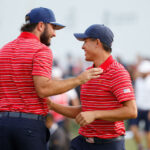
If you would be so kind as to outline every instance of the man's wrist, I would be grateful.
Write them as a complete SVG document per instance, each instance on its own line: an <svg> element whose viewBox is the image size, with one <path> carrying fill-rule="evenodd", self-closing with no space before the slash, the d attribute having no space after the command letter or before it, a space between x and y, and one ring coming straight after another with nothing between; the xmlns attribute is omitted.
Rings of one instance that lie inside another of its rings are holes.
<svg viewBox="0 0 150 150"><path fill-rule="evenodd" d="M93 113L95 120L98 119L100 119L100 112L98 111L94 111Z"/></svg>
<svg viewBox="0 0 150 150"><path fill-rule="evenodd" d="M51 100L51 110L54 110L54 104Z"/></svg>
<svg viewBox="0 0 150 150"><path fill-rule="evenodd" d="M80 85L84 83L84 82L81 78L79 74L76 78L76 81L77 85Z"/></svg>

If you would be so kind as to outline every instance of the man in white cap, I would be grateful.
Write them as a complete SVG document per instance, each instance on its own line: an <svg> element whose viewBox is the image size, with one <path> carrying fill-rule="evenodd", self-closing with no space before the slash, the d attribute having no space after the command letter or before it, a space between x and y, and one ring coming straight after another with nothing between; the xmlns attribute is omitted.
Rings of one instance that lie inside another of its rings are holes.
<svg viewBox="0 0 150 150"><path fill-rule="evenodd" d="M129 120L129 122L130 128L134 135L134 138L137 144L138 150L144 150L144 146L142 144L142 139L140 134L139 123L142 121L144 121L145 124L144 129L146 137L147 145L148 150L150 150L150 61L148 60L143 60L137 67L136 75L135 84L135 88L136 102L138 110L138 117L135 119L133 119Z"/></svg>

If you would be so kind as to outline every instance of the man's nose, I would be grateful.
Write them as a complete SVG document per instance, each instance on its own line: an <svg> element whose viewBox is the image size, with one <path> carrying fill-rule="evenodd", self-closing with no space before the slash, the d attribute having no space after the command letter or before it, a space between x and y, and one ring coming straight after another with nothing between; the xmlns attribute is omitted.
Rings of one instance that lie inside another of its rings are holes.
<svg viewBox="0 0 150 150"><path fill-rule="evenodd" d="M56 37L56 31L54 29L53 33L53 37Z"/></svg>
<svg viewBox="0 0 150 150"><path fill-rule="evenodd" d="M85 45L83 43L82 47L83 51L85 49Z"/></svg>

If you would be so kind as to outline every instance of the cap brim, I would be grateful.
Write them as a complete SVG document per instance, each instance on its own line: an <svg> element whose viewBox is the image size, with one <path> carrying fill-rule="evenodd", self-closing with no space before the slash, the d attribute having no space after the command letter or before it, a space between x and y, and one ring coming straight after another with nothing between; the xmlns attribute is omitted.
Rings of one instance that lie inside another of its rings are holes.
<svg viewBox="0 0 150 150"><path fill-rule="evenodd" d="M74 35L77 40L82 41L83 41L87 38L89 37L85 34L83 33L75 33Z"/></svg>
<svg viewBox="0 0 150 150"><path fill-rule="evenodd" d="M55 29L55 30L59 30L64 28L65 26L61 24L54 22L50 22L50 24L53 24Z"/></svg>

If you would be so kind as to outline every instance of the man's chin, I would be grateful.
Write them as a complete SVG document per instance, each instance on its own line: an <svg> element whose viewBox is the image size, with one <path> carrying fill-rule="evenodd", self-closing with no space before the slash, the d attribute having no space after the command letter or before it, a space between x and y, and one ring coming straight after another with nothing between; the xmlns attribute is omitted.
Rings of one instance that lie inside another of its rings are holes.
<svg viewBox="0 0 150 150"><path fill-rule="evenodd" d="M44 42L40 42L49 47L51 44L52 43Z"/></svg>
<svg viewBox="0 0 150 150"><path fill-rule="evenodd" d="M51 44L52 43L47 43L46 47L47 46L50 46Z"/></svg>
<svg viewBox="0 0 150 150"><path fill-rule="evenodd" d="M87 58L84 59L87 61L93 61L91 59Z"/></svg>

